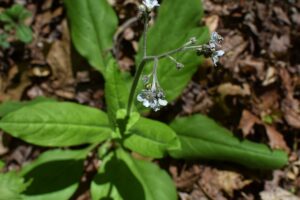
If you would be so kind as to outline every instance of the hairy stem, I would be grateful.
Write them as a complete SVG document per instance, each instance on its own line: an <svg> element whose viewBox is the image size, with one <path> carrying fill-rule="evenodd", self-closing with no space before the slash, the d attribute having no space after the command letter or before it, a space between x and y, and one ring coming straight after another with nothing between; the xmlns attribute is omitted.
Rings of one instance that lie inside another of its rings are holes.
<svg viewBox="0 0 300 200"><path fill-rule="evenodd" d="M147 38L148 22L148 15L146 12L144 15L144 23L143 38L143 57L144 59L147 55Z"/></svg>

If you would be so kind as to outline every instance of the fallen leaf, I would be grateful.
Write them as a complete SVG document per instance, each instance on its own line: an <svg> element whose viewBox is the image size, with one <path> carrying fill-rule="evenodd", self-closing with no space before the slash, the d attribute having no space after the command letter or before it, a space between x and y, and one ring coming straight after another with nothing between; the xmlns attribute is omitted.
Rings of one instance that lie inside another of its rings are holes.
<svg viewBox="0 0 300 200"><path fill-rule="evenodd" d="M262 84L263 86L267 86L273 83L277 80L277 75L276 71L274 67L269 67L266 72L266 75L264 80Z"/></svg>
<svg viewBox="0 0 300 200"><path fill-rule="evenodd" d="M285 34L279 37L277 35L273 35L272 39L271 40L269 48L269 52L270 52L272 57L280 57L278 58L285 56L290 46L290 36L287 34Z"/></svg>
<svg viewBox="0 0 300 200"><path fill-rule="evenodd" d="M220 19L218 15L210 15L212 16L205 17L204 20L205 24L208 28L210 32L212 32L216 31L216 30L218 27L219 21Z"/></svg>
<svg viewBox="0 0 300 200"><path fill-rule="evenodd" d="M291 25L291 23L287 15L283 10L281 7L275 6L273 9L274 12L276 17L277 18L281 21L287 24L287 25Z"/></svg>
<svg viewBox="0 0 300 200"><path fill-rule="evenodd" d="M293 98L286 97L282 102L281 106L282 110L284 113L284 117L287 123L291 126L295 128L300 129L300 108L299 101Z"/></svg>
<svg viewBox="0 0 300 200"><path fill-rule="evenodd" d="M300 200L300 198L289 192L279 187L276 187L272 189L266 191L260 192L260 196L262 200Z"/></svg>
<svg viewBox="0 0 300 200"><path fill-rule="evenodd" d="M66 21L63 21L62 25L63 33L63 37L61 41L59 40L55 41L53 45L52 45L47 57L47 62L48 62L50 66L52 71L52 75L51 78L59 82L60 87L62 88L68 85L73 82L74 82L74 78L73 76L71 60L70 51L70 43L69 32Z"/></svg>
<svg viewBox="0 0 300 200"><path fill-rule="evenodd" d="M252 180L245 180L242 175L236 172L223 170L213 169L209 168L205 168L205 169L202 173L202 175L200 181L199 181L206 191L212 197L217 197L216 199L221 196L222 196L220 193L224 192L232 198L235 190L239 190L252 183Z"/></svg>
<svg viewBox="0 0 300 200"><path fill-rule="evenodd" d="M280 133L273 127L266 124L260 119L251 113L250 111L244 110L242 114L241 121L240 119L239 127L242 131L244 136L246 136L250 134L255 124L263 125L265 127L267 135L269 140L269 144L272 149L281 149L286 151L289 152L290 150L285 141L281 133Z"/></svg>
<svg viewBox="0 0 300 200"><path fill-rule="evenodd" d="M294 88L291 77L290 76L288 72L285 68L281 68L279 72L284 88L286 91L286 96L284 100L283 100L281 104L281 108L284 114L284 117L287 123L291 126L295 128L300 129L300 104L299 100L295 99L294 96Z"/></svg>
<svg viewBox="0 0 300 200"><path fill-rule="evenodd" d="M223 97L230 95L231 96L246 96L251 94L249 85L245 83L245 84L242 85L244 86L234 85L231 83L224 83L219 86L217 90L219 94Z"/></svg>
<svg viewBox="0 0 300 200"><path fill-rule="evenodd" d="M242 131L244 137L246 137L250 134L253 129L253 126L256 124L260 124L261 122L258 118L247 110L244 110L242 114L241 121L240 119L239 127Z"/></svg>
<svg viewBox="0 0 300 200"><path fill-rule="evenodd" d="M266 128L266 132L270 142L269 143L273 150L274 149L282 149L286 151L287 152L291 151L290 150L285 141L282 134L275 129L274 127L264 124L265 128Z"/></svg>

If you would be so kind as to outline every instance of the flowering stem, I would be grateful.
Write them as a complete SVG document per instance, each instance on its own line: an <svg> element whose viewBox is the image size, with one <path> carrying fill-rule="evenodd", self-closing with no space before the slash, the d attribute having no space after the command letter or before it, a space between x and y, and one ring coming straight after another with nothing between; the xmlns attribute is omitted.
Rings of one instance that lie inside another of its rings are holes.
<svg viewBox="0 0 300 200"><path fill-rule="evenodd" d="M127 110L127 116L131 116L130 115L132 109L132 105L134 100L135 93L139 80L144 68L146 63L151 60L154 60L154 62L158 62L158 60L171 55L181 52L194 49L195 51L196 47L198 48L201 46L194 46L194 48L187 48L187 46L185 44L184 46L159 55L153 56L144 56L140 64L139 64L136 72L134 78L131 88L128 101ZM145 39L145 35L144 38L144 45L146 44ZM144 55L146 51L144 49ZM146 28L146 27L147 26L143 27Z"/></svg>
<svg viewBox="0 0 300 200"><path fill-rule="evenodd" d="M143 38L143 57L145 58L147 55L147 37L148 21L148 13L145 13L144 16L144 23Z"/></svg>
<svg viewBox="0 0 300 200"><path fill-rule="evenodd" d="M143 42L143 56L142 60L138 66L134 78L131 88L128 101L127 110L127 117L129 117L131 113L137 86L145 66L148 61L152 60L154 61L156 66L154 70L156 70L158 60L172 55L181 52L198 48L201 46L192 46L194 48L191 48L192 42L191 41L185 44L181 47L167 52L165 53L154 56L147 56L147 36L148 22L149 18L148 13L145 12L143 16L144 18Z"/></svg>
<svg viewBox="0 0 300 200"><path fill-rule="evenodd" d="M147 59L143 59L139 65L135 74L133 82L131 88L128 101L127 110L127 116L130 116L131 111L134 98L136 89L141 75L145 65L147 61Z"/></svg>

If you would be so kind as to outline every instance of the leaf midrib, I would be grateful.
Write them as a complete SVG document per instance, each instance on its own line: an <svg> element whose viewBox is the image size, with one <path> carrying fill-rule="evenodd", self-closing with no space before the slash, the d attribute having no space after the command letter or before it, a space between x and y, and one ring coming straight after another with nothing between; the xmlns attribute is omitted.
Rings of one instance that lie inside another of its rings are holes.
<svg viewBox="0 0 300 200"><path fill-rule="evenodd" d="M247 151L247 153L252 153L250 152L255 153L261 155L264 157L268 157L268 158L272 155L271 153L274 153L272 152L269 154L270 155L263 153L264 152L253 150L255 149L244 148L240 143L241 147L237 147L237 145L234 145L230 146L227 144L226 144L219 142L213 142L210 140L201 138L200 140L200 138L188 135L179 135L179 137L193 138L193 139L206 141L206 142L215 144L216 145L225 146L223 147L229 148L233 148L239 151Z"/></svg>
<svg viewBox="0 0 300 200"><path fill-rule="evenodd" d="M269 157L271 156L264 153L265 152L257 151L254 149L245 148L242 144L238 144L241 146L234 145L230 145L219 142L213 142L210 140L196 137L188 135L179 135L179 137L193 138L194 139L199 140L203 140L209 143L212 143L216 145L225 146L227 148L234 148L234 149L247 151L247 153L249 153L251 152L254 153L260 154L267 157ZM251 151L249 152L249 149Z"/></svg>
<svg viewBox="0 0 300 200"><path fill-rule="evenodd" d="M39 126L43 125L62 126L72 126L76 127L91 128L89 127L98 128L106 128L110 129L110 127L109 125L105 125L87 124L80 124L60 122L49 122L45 123L39 122L24 122L20 121L16 122L12 122L2 121L1 123L0 121L0 126L1 128L1 124L13 124L17 126L21 124L21 126L24 126L24 124L29 125L34 125Z"/></svg>

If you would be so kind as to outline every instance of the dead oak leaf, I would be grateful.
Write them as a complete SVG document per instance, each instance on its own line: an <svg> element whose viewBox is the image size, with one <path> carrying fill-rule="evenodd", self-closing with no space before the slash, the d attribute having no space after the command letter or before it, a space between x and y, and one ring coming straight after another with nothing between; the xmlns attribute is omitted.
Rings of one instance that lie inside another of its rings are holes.
<svg viewBox="0 0 300 200"><path fill-rule="evenodd" d="M282 149L288 152L290 151L290 150L285 141L281 133L280 133L273 127L266 124L260 119L254 115L249 111L248 110L244 110L242 114L241 121L240 119L239 127L242 131L244 136L246 136L250 134L253 129L253 127L255 124L259 124L264 126L266 130L267 135L269 140L269 144L272 149Z"/></svg>

